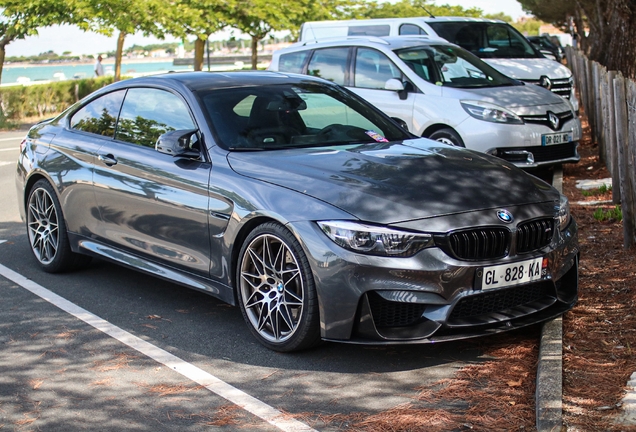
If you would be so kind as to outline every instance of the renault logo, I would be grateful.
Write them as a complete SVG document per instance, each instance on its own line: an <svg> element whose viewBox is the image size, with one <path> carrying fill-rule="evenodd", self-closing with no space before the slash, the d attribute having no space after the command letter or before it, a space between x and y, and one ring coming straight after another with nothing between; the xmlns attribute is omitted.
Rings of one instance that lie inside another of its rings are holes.
<svg viewBox="0 0 636 432"><path fill-rule="evenodd" d="M553 130L558 130L560 127L560 121L559 117L555 114L551 112L548 112L548 118L550 123Z"/></svg>
<svg viewBox="0 0 636 432"><path fill-rule="evenodd" d="M552 83L549 77L545 76L542 76L540 79L540 85L545 88L549 90L551 90L552 86Z"/></svg>
<svg viewBox="0 0 636 432"><path fill-rule="evenodd" d="M512 214L508 211L503 209L497 211L497 215L498 219L505 223L509 223L513 222L513 218Z"/></svg>

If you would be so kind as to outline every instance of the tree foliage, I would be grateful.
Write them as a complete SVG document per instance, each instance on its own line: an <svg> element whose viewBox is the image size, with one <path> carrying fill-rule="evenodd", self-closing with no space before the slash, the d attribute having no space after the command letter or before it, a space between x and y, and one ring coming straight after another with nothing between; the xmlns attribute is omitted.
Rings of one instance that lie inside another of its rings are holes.
<svg viewBox="0 0 636 432"><path fill-rule="evenodd" d="M576 0L572 2L555 2L551 0L519 0L525 10L540 19L560 27L577 35L580 46L590 59L597 61L612 70L619 70L631 78L636 78L636 29L636 0Z"/></svg>
<svg viewBox="0 0 636 432"><path fill-rule="evenodd" d="M146 36L153 35L162 39L166 33L165 27L161 26L162 19L169 10L170 3L160 0L76 0L77 4L73 12L80 18L79 23L80 28L99 32L108 35L118 32L118 38L115 65L115 80L119 80L121 76L121 66L124 40L126 36L140 31Z"/></svg>
<svg viewBox="0 0 636 432"><path fill-rule="evenodd" d="M204 49L205 44L211 34L218 32L227 26L229 22L230 7L231 2L219 0L171 0L168 5L164 14L161 18L161 23L168 33L183 40L190 36L196 37L194 45L195 49L194 70L202 70Z"/></svg>
<svg viewBox="0 0 636 432"><path fill-rule="evenodd" d="M231 7L229 24L233 27L250 36L252 57L251 62L252 69L256 69L257 61L257 52L258 42L275 30L297 30L303 22L307 21L327 19L336 19L350 15L350 9L356 5L355 0L281 0L274 4L271 0L241 0L233 3Z"/></svg>
<svg viewBox="0 0 636 432"><path fill-rule="evenodd" d="M460 6L454 6L446 5L438 6L427 0L401 0L395 3L374 1L369 2L367 6L359 9L358 18L386 18L399 17L438 16L455 16L478 17L483 17L483 12L480 8L473 7L466 9Z"/></svg>
<svg viewBox="0 0 636 432"><path fill-rule="evenodd" d="M73 13L74 7L74 0L64 1L63 2L52 0L0 0L0 78L1 80L2 71L7 45L16 40L25 38L26 36L37 35L37 28L54 24L71 23L69 24L77 23L76 18Z"/></svg>

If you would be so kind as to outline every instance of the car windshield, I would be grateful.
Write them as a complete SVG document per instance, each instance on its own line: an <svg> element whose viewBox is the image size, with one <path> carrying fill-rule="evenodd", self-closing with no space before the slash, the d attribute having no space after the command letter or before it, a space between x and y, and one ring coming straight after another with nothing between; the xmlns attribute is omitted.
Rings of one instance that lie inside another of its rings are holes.
<svg viewBox="0 0 636 432"><path fill-rule="evenodd" d="M429 23L438 35L450 42L458 45L481 58L544 58L518 31L509 25L504 23L470 22L463 21L457 22L433 22Z"/></svg>
<svg viewBox="0 0 636 432"><path fill-rule="evenodd" d="M419 76L429 82L442 86L462 88L474 88L508 86L519 84L502 74L473 55L458 47L447 45L428 45L399 50L395 52L401 60Z"/></svg>
<svg viewBox="0 0 636 432"><path fill-rule="evenodd" d="M388 118L342 89L334 86L306 82L306 83L256 86L213 90L201 93L201 100L208 113L219 144L224 148L239 151L279 149L360 143L370 143L400 141L411 138L407 132Z"/></svg>

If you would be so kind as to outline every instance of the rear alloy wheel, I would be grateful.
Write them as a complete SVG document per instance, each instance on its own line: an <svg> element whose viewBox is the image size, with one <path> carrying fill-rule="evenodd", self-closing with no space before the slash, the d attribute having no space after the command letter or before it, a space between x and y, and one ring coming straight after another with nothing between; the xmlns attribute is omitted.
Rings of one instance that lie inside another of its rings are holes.
<svg viewBox="0 0 636 432"><path fill-rule="evenodd" d="M465 147L463 141L459 135L452 129L448 128L444 128L436 131L431 134L428 138L434 140L447 144L459 147Z"/></svg>
<svg viewBox="0 0 636 432"><path fill-rule="evenodd" d="M52 273L61 272L90 262L90 257L73 253L70 248L66 227L58 199L51 185L45 180L39 180L30 191L27 208L27 230L31 249L40 266L44 271Z"/></svg>
<svg viewBox="0 0 636 432"><path fill-rule="evenodd" d="M238 294L241 311L251 331L260 343L275 351L286 352L308 348L320 343L319 317L315 287L307 259L299 243L287 229L276 223L267 223L257 227L247 238L241 250L237 274Z"/></svg>

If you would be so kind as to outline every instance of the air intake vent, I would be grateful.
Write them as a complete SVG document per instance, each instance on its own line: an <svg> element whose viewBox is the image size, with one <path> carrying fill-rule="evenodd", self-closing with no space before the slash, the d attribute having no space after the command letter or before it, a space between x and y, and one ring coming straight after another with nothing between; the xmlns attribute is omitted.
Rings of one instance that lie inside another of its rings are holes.
<svg viewBox="0 0 636 432"><path fill-rule="evenodd" d="M462 320L490 315L500 313L505 313L510 309L524 306L534 302L543 300L554 297L554 290L546 283L539 283L500 290L489 291L474 295L468 296L460 300L454 308L449 318L449 324L460 324Z"/></svg>

